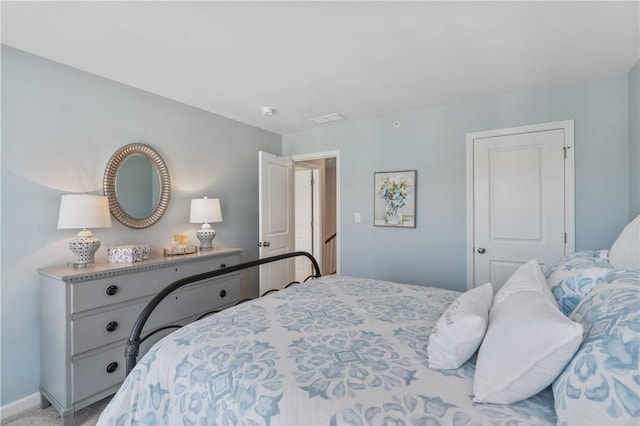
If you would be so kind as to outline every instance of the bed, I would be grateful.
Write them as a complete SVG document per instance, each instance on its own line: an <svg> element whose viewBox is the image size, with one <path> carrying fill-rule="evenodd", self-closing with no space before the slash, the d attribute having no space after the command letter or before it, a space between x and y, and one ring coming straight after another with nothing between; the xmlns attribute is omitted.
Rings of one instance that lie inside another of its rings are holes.
<svg viewBox="0 0 640 426"><path fill-rule="evenodd" d="M492 298L479 348L456 369L430 369L429 345L442 321L461 311L465 294L439 288L336 275L325 276L243 303L185 326L159 341L139 361L102 414L97 424L209 425L248 424L286 425L353 424L475 425L482 424L639 424L640 416L638 356L640 327L640 269L617 269L608 263L608 251L581 251L536 272L533 262L528 268L544 283L539 303L546 303L548 290L563 321L572 324L571 348L543 388L528 397L509 403L478 402L480 371L509 368L510 352L526 345L498 339L497 347L484 349L497 334L491 329L503 320L491 311L510 297L535 299L532 289L522 290L522 279ZM523 359L515 364L537 378L541 372L530 370L548 359L532 361ZM518 333L531 341L537 319ZM517 304L516 316L525 311ZM552 357L563 351L553 350Z"/></svg>

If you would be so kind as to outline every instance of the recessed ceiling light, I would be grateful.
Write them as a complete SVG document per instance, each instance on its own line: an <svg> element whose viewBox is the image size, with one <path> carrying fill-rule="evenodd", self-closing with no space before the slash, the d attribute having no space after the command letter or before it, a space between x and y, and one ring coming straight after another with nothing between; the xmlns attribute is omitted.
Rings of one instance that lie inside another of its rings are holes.
<svg viewBox="0 0 640 426"><path fill-rule="evenodd" d="M275 109L271 107L267 106L261 108L261 111L263 115L272 115L275 113Z"/></svg>
<svg viewBox="0 0 640 426"><path fill-rule="evenodd" d="M312 118L309 120L317 124L323 124L334 121L338 121L343 119L346 118L342 116L338 113L332 113L334 114L330 114L318 117Z"/></svg>

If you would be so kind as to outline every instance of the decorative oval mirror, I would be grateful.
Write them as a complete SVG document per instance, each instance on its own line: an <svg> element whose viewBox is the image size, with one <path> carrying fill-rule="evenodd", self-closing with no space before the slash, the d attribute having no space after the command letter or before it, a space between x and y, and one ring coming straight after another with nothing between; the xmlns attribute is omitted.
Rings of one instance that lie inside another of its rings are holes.
<svg viewBox="0 0 640 426"><path fill-rule="evenodd" d="M159 154L149 146L141 143L133 143L120 148L111 158L106 167L103 182L103 191L108 200L111 213L121 223L132 228L146 228L157 222L165 212L170 200L171 192L171 183L168 169Z"/></svg>

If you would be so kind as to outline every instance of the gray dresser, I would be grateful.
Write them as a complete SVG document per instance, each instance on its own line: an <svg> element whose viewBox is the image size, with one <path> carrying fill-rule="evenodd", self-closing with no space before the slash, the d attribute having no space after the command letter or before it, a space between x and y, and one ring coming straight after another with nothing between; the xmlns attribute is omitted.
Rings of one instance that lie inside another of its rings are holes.
<svg viewBox="0 0 640 426"><path fill-rule="evenodd" d="M126 364L124 354L126 342L136 319L148 301L165 286L181 278L240 263L241 250L226 248L184 256L162 257L134 263L100 263L91 268L75 269L68 267L39 268L41 307L40 331L41 357L41 405L44 409L50 402L61 414L64 425L72 425L75 411L115 393L125 378ZM188 323L205 312L230 306L240 299L240 273L233 273L228 275L194 283L179 289L161 303L147 321L143 335L164 325ZM153 344L172 330L156 334L141 346L140 357Z"/></svg>

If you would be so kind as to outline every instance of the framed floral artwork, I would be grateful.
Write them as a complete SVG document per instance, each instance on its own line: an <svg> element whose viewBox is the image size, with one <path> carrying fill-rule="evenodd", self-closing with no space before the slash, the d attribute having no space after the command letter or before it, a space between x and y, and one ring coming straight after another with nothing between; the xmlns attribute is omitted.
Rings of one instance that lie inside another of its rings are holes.
<svg viewBox="0 0 640 426"><path fill-rule="evenodd" d="M374 226L399 227L416 228L416 196L417 170L410 170L408 171L374 172Z"/></svg>

